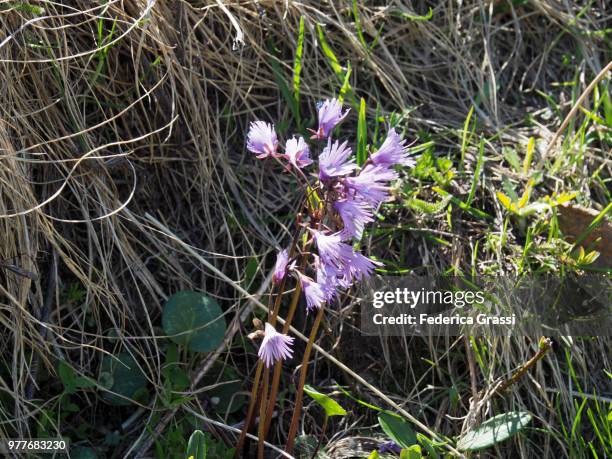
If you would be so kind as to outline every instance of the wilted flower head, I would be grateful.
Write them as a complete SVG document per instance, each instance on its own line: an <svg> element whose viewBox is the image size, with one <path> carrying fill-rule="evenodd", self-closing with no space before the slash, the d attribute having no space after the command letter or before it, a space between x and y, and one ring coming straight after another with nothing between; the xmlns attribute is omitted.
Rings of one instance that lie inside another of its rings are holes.
<svg viewBox="0 0 612 459"><path fill-rule="evenodd" d="M340 216L344 224L344 228L341 233L343 238L349 239L352 238L360 239L362 236L364 228L366 224L373 221L373 214L372 209L366 202L350 198L335 201L334 207Z"/></svg>
<svg viewBox="0 0 612 459"><path fill-rule="evenodd" d="M286 141L285 156L292 165L297 168L301 168L309 165L313 162L309 155L309 148L305 141L302 137L296 138L294 137Z"/></svg>
<svg viewBox="0 0 612 459"><path fill-rule="evenodd" d="M388 166L397 165L395 164L411 167L415 166L415 160L409 157L407 152L405 143L397 133L393 127L389 131L385 140L378 150L370 156L369 160L375 165Z"/></svg>
<svg viewBox="0 0 612 459"><path fill-rule="evenodd" d="M348 115L349 109L342 113L342 103L335 98L330 100L329 99L320 104L318 111L318 129L311 138L320 140L328 138L334 127L342 121Z"/></svg>
<svg viewBox="0 0 612 459"><path fill-rule="evenodd" d="M326 296L322 288L319 284L309 277L299 272L298 273L302 289L304 293L307 305L307 308L309 311L316 308L320 308L326 300Z"/></svg>
<svg viewBox="0 0 612 459"><path fill-rule="evenodd" d="M277 136L273 125L260 121L251 122L247 138L247 149L256 154L258 158L262 159L267 157L272 156L276 153L278 146Z"/></svg>
<svg viewBox="0 0 612 459"><path fill-rule="evenodd" d="M291 346L294 340L294 338L278 332L276 330L271 324L267 323L266 322L265 327L264 337L259 349L258 354L259 358L265 363L266 367L270 368L275 363L292 357L293 353Z"/></svg>
<svg viewBox="0 0 612 459"><path fill-rule="evenodd" d="M289 258L287 249L285 249L280 251L277 255L276 263L275 265L273 277L272 279L274 283L280 283L284 278L287 271L288 264Z"/></svg>
<svg viewBox="0 0 612 459"><path fill-rule="evenodd" d="M332 144L330 138L328 143L319 156L319 177L323 182L333 177L342 176L348 174L357 168L357 166L353 160L348 158L351 154L351 149L346 141L341 144L337 141Z"/></svg>

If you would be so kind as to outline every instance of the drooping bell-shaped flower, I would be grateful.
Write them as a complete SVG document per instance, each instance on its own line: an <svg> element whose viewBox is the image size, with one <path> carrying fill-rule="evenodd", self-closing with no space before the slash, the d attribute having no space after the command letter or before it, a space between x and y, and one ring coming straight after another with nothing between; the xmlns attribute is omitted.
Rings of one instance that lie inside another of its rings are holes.
<svg viewBox="0 0 612 459"><path fill-rule="evenodd" d="M276 153L278 146L278 139L273 125L262 121L255 121L250 123L249 131L247 135L247 149L253 153L255 153L259 159L261 159L272 156Z"/></svg>
<svg viewBox="0 0 612 459"><path fill-rule="evenodd" d="M365 225L373 221L373 214L371 206L366 202L349 197L349 198L338 200L333 205L343 221L344 227L341 233L342 237L346 239L354 238L361 239Z"/></svg>
<svg viewBox="0 0 612 459"><path fill-rule="evenodd" d="M377 261L372 260L359 252L354 252L353 256L349 262L345 264L343 270L346 277L351 279L354 281L361 281L371 276L372 273L377 266L382 266L382 263Z"/></svg>
<svg viewBox="0 0 612 459"><path fill-rule="evenodd" d="M276 330L271 324L267 323L266 322L265 327L264 337L260 346L258 353L259 358L263 361L267 368L271 367L278 361L287 359L292 357L293 353L291 346L293 344L294 338L278 332Z"/></svg>
<svg viewBox="0 0 612 459"><path fill-rule="evenodd" d="M309 277L299 272L298 271L298 276L300 281L301 287L305 297L308 311L322 307L326 300L326 296L322 288L319 284Z"/></svg>
<svg viewBox="0 0 612 459"><path fill-rule="evenodd" d="M277 255L274 271L272 279L274 283L278 284L283 280L285 276L287 271L289 258L287 249L285 249L280 251Z"/></svg>
<svg viewBox="0 0 612 459"><path fill-rule="evenodd" d="M343 242L341 233L326 234L320 231L313 231L314 240L317 246L319 256L322 263L327 264L334 265L339 268L345 265L351 258L353 254L353 250L351 246Z"/></svg>

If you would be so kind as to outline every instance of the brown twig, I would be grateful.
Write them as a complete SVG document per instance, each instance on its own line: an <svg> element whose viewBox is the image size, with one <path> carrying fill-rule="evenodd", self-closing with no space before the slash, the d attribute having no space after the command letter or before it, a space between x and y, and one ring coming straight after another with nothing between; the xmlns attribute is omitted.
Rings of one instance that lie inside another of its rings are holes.
<svg viewBox="0 0 612 459"><path fill-rule="evenodd" d="M292 454L293 449L303 402L303 393L308 367L310 355L315 340L317 335L320 324L324 314L324 308L322 305L318 311L313 325L311 331L307 345L303 355L302 364L300 371L300 377L296 394L296 398L295 405L288 434L287 443L285 449L287 453Z"/></svg>

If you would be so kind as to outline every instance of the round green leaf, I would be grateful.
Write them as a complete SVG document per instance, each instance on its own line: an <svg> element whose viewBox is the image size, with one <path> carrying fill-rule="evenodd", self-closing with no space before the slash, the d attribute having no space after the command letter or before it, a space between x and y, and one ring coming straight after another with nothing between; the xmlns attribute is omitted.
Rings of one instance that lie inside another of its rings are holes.
<svg viewBox="0 0 612 459"><path fill-rule="evenodd" d="M129 405L131 402L125 398L134 399L137 393L146 387L147 379L140 369L131 355L127 353L121 353L116 356L111 356L105 355L102 361L100 375L102 380L100 385L104 387L111 383L109 390L119 395L106 392L103 395L104 400L113 405Z"/></svg>
<svg viewBox="0 0 612 459"><path fill-rule="evenodd" d="M181 291L171 296L165 304L162 319L162 325L165 333L174 342L185 346L190 350L198 352L210 352L219 346L223 341L226 329L226 324L221 308L215 300L201 293L192 291Z"/></svg>
<svg viewBox="0 0 612 459"><path fill-rule="evenodd" d="M529 413L525 412L515 411L501 414L489 419L473 429L469 430L457 443L457 448L466 451L474 451L483 449L492 446L509 438L517 433L527 425L531 421L532 417Z"/></svg>

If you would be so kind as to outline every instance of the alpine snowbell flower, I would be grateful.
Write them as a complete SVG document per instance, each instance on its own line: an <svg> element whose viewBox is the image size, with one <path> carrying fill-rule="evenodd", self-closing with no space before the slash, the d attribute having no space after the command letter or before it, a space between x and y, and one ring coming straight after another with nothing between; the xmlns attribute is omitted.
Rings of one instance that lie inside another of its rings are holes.
<svg viewBox="0 0 612 459"><path fill-rule="evenodd" d="M414 166L415 161L409 157L406 143L393 128L389 129L386 139L362 166L357 165L347 141L332 140L331 131L348 116L349 110L343 111L342 103L334 98L318 104L318 127L311 139L327 140L318 157L319 168L317 180L305 175L300 169L313 163L306 139L298 136L286 140L284 152L279 152L279 142L273 125L262 121L251 122L247 138L247 148L259 158L274 158L281 161L286 171L290 172L296 180L291 182L303 185L304 203L295 217L296 231L293 244L296 254L295 260L291 260L288 250L282 250L278 253L271 281L276 285L284 284L288 271L295 275L297 283L285 327L291 326L300 293L304 295L307 311L318 310L304 353L295 407L288 435L286 451L292 450L300 417L303 389L310 353L325 311L324 305L337 298L342 291L350 288L357 282L366 280L381 263L371 259L353 248L352 239L361 239L366 225L374 220L374 209L389 199L389 183L399 177L393 165ZM263 328L260 321L255 324L257 330L248 336L264 336L258 353L260 359L258 371L293 356L292 345L295 339L279 332L268 322ZM236 449L240 452L258 399L259 381L257 377L253 386L249 414ZM275 308L269 311L270 322L274 322L282 304L284 290L273 287L270 296L271 303L276 292ZM279 382L275 374L270 394L276 394ZM267 403L266 413L276 401L271 398ZM312 235L312 239L304 238L303 229Z"/></svg>
<svg viewBox="0 0 612 459"><path fill-rule="evenodd" d="M298 274L303 292L306 300L307 306L308 311L322 307L326 300L326 296L321 286L316 282L314 280L303 274L298 272Z"/></svg>
<svg viewBox="0 0 612 459"><path fill-rule="evenodd" d="M342 286L338 276L341 275L340 271L333 266L324 264L319 260L317 264L316 275L316 280L324 294L326 301L331 301L337 294L337 289Z"/></svg>
<svg viewBox="0 0 612 459"><path fill-rule="evenodd" d="M271 367L278 361L287 359L292 357L293 353L291 346L293 344L294 338L278 332L276 330L271 324L267 323L265 325L264 337L260 346L258 353L259 358L263 361L267 368Z"/></svg>
<svg viewBox="0 0 612 459"><path fill-rule="evenodd" d="M257 158L262 159L273 156L275 155L278 147L278 142L276 133L273 125L260 121L251 122L247 138L247 149L258 156Z"/></svg>
<svg viewBox="0 0 612 459"><path fill-rule="evenodd" d="M346 239L356 238L357 240L361 239L364 229L366 224L373 221L373 213L371 207L365 202L354 199L343 199L335 202L334 207L340 216L344 224L344 228L341 233L342 237Z"/></svg>
<svg viewBox="0 0 612 459"><path fill-rule="evenodd" d="M295 168L300 169L311 164L313 162L309 155L309 148L305 141L302 137L296 138L294 137L286 141L285 156L287 159Z"/></svg>
<svg viewBox="0 0 612 459"><path fill-rule="evenodd" d="M354 252L352 259L344 266L345 276L353 279L361 281L371 276L372 273L376 266L381 266L382 263L372 260L369 258L358 252Z"/></svg>
<svg viewBox="0 0 612 459"><path fill-rule="evenodd" d="M319 180L326 181L334 177L346 175L358 168L353 159L348 159L352 152L346 141L341 144L337 141L332 144L329 138L328 143L319 156Z"/></svg>
<svg viewBox="0 0 612 459"><path fill-rule="evenodd" d="M287 248L278 252L272 280L274 283L278 284L284 279L287 269L289 258Z"/></svg>
<svg viewBox="0 0 612 459"><path fill-rule="evenodd" d="M368 202L372 207L376 208L380 203L388 200L389 187L385 183L397 179L398 176L396 172L383 166L370 164L364 167L359 175L352 177L347 177L344 181L345 185L354 191L356 196Z"/></svg>
<svg viewBox="0 0 612 459"><path fill-rule="evenodd" d="M322 140L328 138L334 127L342 121L349 113L350 109L348 109L342 114L342 103L335 99L325 100L318 108L318 118L319 122L317 131L310 131L315 133L311 138L313 139Z"/></svg>
<svg viewBox="0 0 612 459"><path fill-rule="evenodd" d="M342 236L340 232L327 235L320 231L314 231L313 234L321 261L324 264L332 264L339 268L343 267L353 257L353 250L351 246L342 242Z"/></svg>
<svg viewBox="0 0 612 459"><path fill-rule="evenodd" d="M384 166L388 167L396 164L409 167L413 167L415 164L415 159L408 157L407 148L404 142L392 127L389 131L385 140L378 150L370 156L369 160L372 164Z"/></svg>

